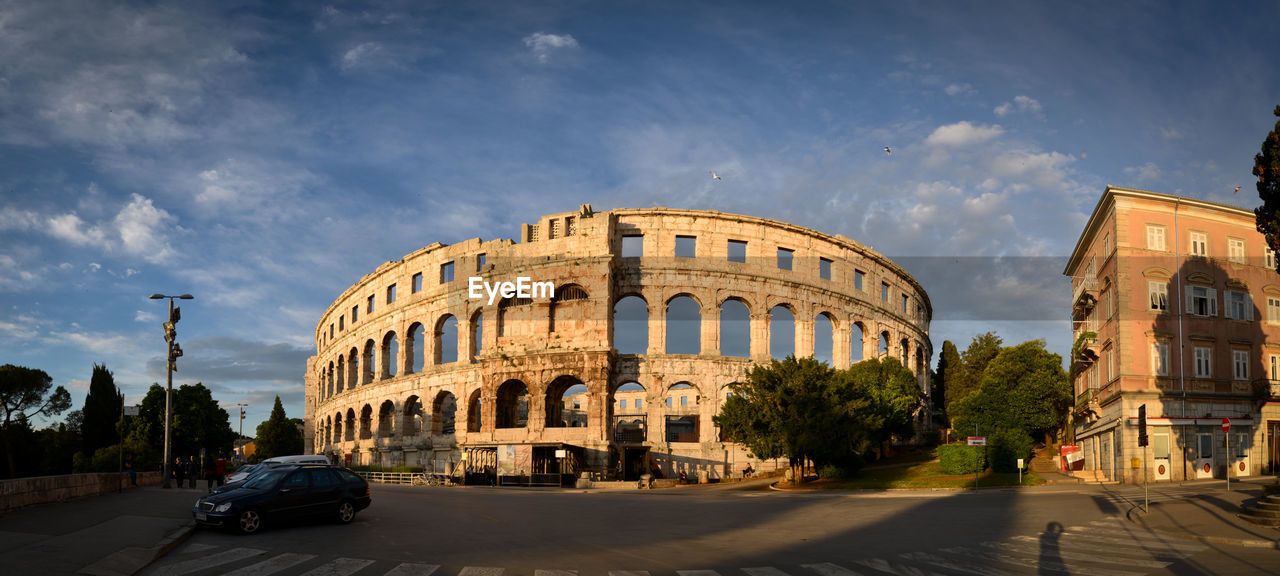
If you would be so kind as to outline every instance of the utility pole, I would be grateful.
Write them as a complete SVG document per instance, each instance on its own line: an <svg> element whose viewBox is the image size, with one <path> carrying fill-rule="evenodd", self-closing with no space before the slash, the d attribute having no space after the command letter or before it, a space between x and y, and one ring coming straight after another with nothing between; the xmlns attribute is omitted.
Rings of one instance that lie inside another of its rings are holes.
<svg viewBox="0 0 1280 576"><path fill-rule="evenodd" d="M182 357L182 351L176 340L176 324L180 319L180 308L174 306L173 299L193 299L193 295L185 294L174 296L167 296L159 293L150 295L149 299L169 299L169 310L168 321L163 324L167 346L166 361L167 368L163 458L163 464L162 468L163 480L162 487L166 489L171 488L170 475L172 407L172 374L176 367L176 358Z"/></svg>
<svg viewBox="0 0 1280 576"><path fill-rule="evenodd" d="M239 407L240 417L239 436L238 441L243 442L243 425L245 417L245 408L249 404L241 402L236 405Z"/></svg>

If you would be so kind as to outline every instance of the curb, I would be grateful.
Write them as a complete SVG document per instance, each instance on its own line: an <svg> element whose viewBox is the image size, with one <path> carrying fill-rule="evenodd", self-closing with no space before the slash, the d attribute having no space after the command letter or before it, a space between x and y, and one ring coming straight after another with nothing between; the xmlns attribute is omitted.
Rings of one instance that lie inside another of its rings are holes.
<svg viewBox="0 0 1280 576"><path fill-rule="evenodd" d="M1195 535L1184 531L1165 529L1150 526L1140 520L1134 518L1134 511L1141 507L1133 507L1125 513L1126 520L1150 531L1177 538L1205 543L1229 545L1248 548L1271 549L1280 550L1280 540L1264 540Z"/></svg>

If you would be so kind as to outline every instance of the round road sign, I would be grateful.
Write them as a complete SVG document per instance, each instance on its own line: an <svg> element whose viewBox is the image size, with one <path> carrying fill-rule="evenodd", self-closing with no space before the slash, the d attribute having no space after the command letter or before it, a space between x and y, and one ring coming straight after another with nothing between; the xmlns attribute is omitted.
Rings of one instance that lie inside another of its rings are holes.
<svg viewBox="0 0 1280 576"><path fill-rule="evenodd" d="M1230 428L1230 422L1229 418L1224 417L1222 420L1221 426L1224 433L1228 432Z"/></svg>

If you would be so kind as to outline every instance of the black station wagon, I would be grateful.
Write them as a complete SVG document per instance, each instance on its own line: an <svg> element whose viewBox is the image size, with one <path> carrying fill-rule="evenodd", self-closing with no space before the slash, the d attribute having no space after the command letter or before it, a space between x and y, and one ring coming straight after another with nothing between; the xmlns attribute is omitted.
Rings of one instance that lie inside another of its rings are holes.
<svg viewBox="0 0 1280 576"><path fill-rule="evenodd" d="M295 518L328 518L344 524L352 521L358 511L368 507L371 502L368 484L364 479L346 468L321 465L299 465L274 468L247 481L238 488L200 498L191 510L197 523L205 526L232 527L246 534L256 533L265 523Z"/></svg>

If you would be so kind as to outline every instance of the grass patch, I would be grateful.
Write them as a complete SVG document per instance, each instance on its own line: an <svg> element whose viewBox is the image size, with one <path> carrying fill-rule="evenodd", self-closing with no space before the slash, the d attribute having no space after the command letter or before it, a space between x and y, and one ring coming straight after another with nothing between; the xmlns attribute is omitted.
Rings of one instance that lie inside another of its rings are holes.
<svg viewBox="0 0 1280 576"><path fill-rule="evenodd" d="M944 472L939 461L935 458L925 460L920 453L907 455L900 461L896 458L883 461L862 470L854 478L842 479L820 479L803 483L801 488L843 490L872 489L961 489L974 487L974 475L955 476ZM1017 473L995 473L989 469L978 476L978 487L1016 486L1037 486L1045 482L1037 476L1025 471L1021 476L1021 485ZM779 485L786 488L786 482Z"/></svg>

